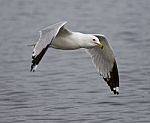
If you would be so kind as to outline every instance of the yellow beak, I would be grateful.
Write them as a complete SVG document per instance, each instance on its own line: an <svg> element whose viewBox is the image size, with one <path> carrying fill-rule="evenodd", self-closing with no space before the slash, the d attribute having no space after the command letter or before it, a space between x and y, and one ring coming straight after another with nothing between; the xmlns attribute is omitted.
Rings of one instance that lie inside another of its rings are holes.
<svg viewBox="0 0 150 123"><path fill-rule="evenodd" d="M102 45L104 44L99 43L97 43L97 47L101 48L102 50L104 46Z"/></svg>

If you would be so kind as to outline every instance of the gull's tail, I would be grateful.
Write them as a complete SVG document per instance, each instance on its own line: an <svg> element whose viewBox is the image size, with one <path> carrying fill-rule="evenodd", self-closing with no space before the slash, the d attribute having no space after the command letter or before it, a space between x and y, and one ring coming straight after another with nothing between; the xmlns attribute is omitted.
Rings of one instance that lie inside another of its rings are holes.
<svg viewBox="0 0 150 123"><path fill-rule="evenodd" d="M36 44L34 43L35 44L30 44L26 46L33 47L34 48Z"/></svg>

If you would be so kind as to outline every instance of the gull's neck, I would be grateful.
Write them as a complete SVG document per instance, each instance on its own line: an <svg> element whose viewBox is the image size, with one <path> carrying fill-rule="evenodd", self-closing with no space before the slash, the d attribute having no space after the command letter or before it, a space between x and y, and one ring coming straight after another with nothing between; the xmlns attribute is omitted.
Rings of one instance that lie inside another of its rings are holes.
<svg viewBox="0 0 150 123"><path fill-rule="evenodd" d="M88 38L89 34L85 34L78 32L72 32L72 41L76 42L80 47L81 48L88 48L89 46L88 42Z"/></svg>
<svg viewBox="0 0 150 123"><path fill-rule="evenodd" d="M82 48L91 48L89 41L90 42L89 34L85 34L78 32L72 32L68 35L64 36L57 36L53 42L52 41L51 47L58 49L71 50Z"/></svg>

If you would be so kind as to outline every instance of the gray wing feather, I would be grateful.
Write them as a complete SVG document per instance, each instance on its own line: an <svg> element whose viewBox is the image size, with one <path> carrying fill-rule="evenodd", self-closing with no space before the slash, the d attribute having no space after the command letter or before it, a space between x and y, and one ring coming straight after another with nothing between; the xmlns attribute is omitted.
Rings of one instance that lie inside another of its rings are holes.
<svg viewBox="0 0 150 123"><path fill-rule="evenodd" d="M116 62L112 49L109 44L105 37L104 36L99 34L95 34L95 36L99 38L100 41L103 45L104 46L103 49L101 49L97 47L90 49L88 49L88 51L91 55L93 61L96 66L97 71L99 72L101 76L103 76L104 79L110 87L110 88L115 94L119 94L119 89L118 91L119 83L119 79L118 70Z"/></svg>
<svg viewBox="0 0 150 123"><path fill-rule="evenodd" d="M61 22L57 23L53 25L49 26L45 28L40 31L40 36L38 41L35 45L34 49L33 50L32 58L33 60L32 59L31 71L33 71L34 72L37 66L41 60L48 48L55 37L56 37L60 30L67 22Z"/></svg>

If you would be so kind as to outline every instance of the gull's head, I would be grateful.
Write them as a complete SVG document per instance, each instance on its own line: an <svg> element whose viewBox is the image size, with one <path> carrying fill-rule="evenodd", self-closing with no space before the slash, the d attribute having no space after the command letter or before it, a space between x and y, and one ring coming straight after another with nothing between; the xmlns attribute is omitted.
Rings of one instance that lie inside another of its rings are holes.
<svg viewBox="0 0 150 123"><path fill-rule="evenodd" d="M92 48L97 47L103 49L103 45L99 39L100 38L98 38L95 36L91 34L88 34L78 33L77 32L72 34L75 34L73 36L74 42L76 42L80 47L81 48Z"/></svg>
<svg viewBox="0 0 150 123"><path fill-rule="evenodd" d="M87 40L89 47L93 48L94 47L98 47L102 49L103 49L103 45L97 37L93 35L88 35L88 42Z"/></svg>
<svg viewBox="0 0 150 123"><path fill-rule="evenodd" d="M100 48L103 49L103 45L100 41L96 36L92 36L92 41L95 46Z"/></svg>

